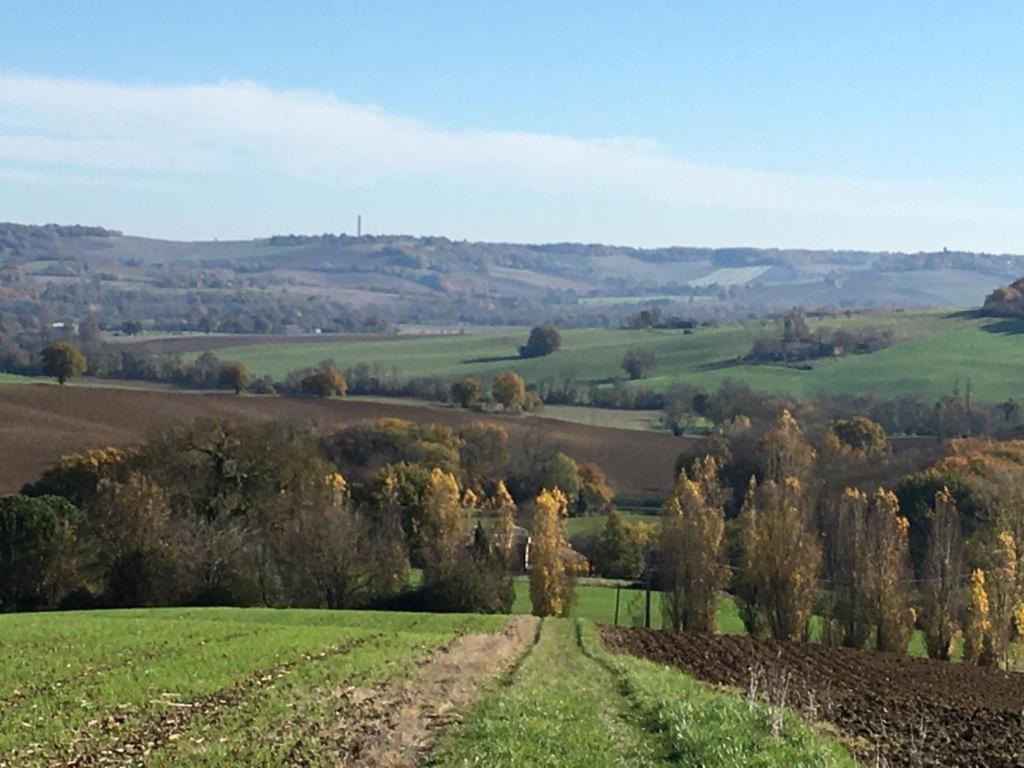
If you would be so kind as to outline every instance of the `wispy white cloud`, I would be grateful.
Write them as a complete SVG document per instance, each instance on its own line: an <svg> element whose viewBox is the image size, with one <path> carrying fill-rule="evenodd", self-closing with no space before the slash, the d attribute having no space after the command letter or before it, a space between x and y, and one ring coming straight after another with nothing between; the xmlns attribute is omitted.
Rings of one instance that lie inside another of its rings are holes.
<svg viewBox="0 0 1024 768"><path fill-rule="evenodd" d="M942 238L956 238L958 225L972 232L1000 230L976 247L988 247L1021 235L1022 211L957 197L953 191L923 182L808 176L702 164L672 154L654 140L632 137L585 140L557 134L441 129L370 106L351 104L324 93L274 90L254 83L233 81L202 85L140 86L101 82L10 75L0 76L0 172L8 184L26 181L120 179L173 184L192 178L199 188L211 179L255 178L384 190L429 180L454 204L505 189L519 211L529 210L531 194L549 223L543 234L592 240L606 238L600 215L593 222L593 235L579 231L588 221L574 209L587 201L599 201L596 208L619 207L628 212L650 207L663 217L677 210L699 220L699 211L715 211L721 237L696 228L674 234L668 225L659 229L659 240L691 241L729 241L729 218L778 216L794 223L793 245L800 240L801 221L820 240L821 218L847 222L828 244L837 246L880 245L839 240L857 222L885 222L897 232L901 221L912 221L914 234L933 226ZM551 200L561 201L573 231L558 232ZM520 239L536 239L536 233L523 230ZM746 240L758 234L740 226ZM896 235L892 247L908 247ZM450 218L433 231L453 225ZM174 211L177 220L190 212Z"/></svg>

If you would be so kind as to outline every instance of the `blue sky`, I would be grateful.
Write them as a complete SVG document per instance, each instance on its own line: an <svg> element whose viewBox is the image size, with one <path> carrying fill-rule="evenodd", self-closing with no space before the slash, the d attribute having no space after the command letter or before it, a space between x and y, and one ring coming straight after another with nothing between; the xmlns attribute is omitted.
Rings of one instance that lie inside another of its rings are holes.
<svg viewBox="0 0 1024 768"><path fill-rule="evenodd" d="M684 244L929 249L947 247L1024 252L1024 52L1024 3L841 2L516 2L54 2L7 0L0 6L0 220L99 223L146 235L197 238L350 230L360 211L369 230L526 241L581 240L643 245Z"/></svg>

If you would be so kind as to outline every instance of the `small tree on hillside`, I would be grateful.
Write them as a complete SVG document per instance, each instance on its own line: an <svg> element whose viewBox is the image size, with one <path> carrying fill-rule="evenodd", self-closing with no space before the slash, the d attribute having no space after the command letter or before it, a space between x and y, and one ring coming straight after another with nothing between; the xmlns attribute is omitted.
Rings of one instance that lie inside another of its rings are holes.
<svg viewBox="0 0 1024 768"><path fill-rule="evenodd" d="M548 324L541 324L532 329L526 344L518 349L521 357L526 358L540 357L550 355L559 349L561 345L561 337L559 331L554 327Z"/></svg>
<svg viewBox="0 0 1024 768"><path fill-rule="evenodd" d="M564 524L564 519L567 513L567 503L564 494L557 489L542 491L535 500L532 530L531 566L530 575L530 593L534 616L567 616L571 605L572 583L566 568L564 553L568 548Z"/></svg>
<svg viewBox="0 0 1024 768"><path fill-rule="evenodd" d="M475 404L484 393L484 385L479 379L467 377L457 380L450 385L449 392L449 399L462 407L467 408Z"/></svg>
<svg viewBox="0 0 1024 768"><path fill-rule="evenodd" d="M717 462L713 457L707 456L695 462L690 478L685 471L681 472L673 496L664 506L659 543L658 577L663 591L662 603L665 625L673 628L707 632L715 632L718 595L727 585L729 572L725 564L723 550L725 523L723 504L724 491L718 478Z"/></svg>
<svg viewBox="0 0 1024 768"><path fill-rule="evenodd" d="M346 379L334 366L330 365L306 376L301 382L301 390L306 394L324 398L334 396L344 397L348 390L348 384Z"/></svg>
<svg viewBox="0 0 1024 768"><path fill-rule="evenodd" d="M631 380L636 380L644 378L648 375L653 367L655 358L654 353L649 350L633 348L626 351L624 355L620 366L626 373Z"/></svg>
<svg viewBox="0 0 1024 768"><path fill-rule="evenodd" d="M61 386L70 378L81 375L86 371L87 365L86 358L72 342L63 341L52 344L43 349L41 353L43 374L57 379Z"/></svg>
<svg viewBox="0 0 1024 768"><path fill-rule="evenodd" d="M249 370L244 364L237 362L229 362L222 365L219 374L219 382L222 387L233 389L236 395L239 394L252 383L252 376Z"/></svg>
<svg viewBox="0 0 1024 768"><path fill-rule="evenodd" d="M506 411L516 407L520 407L524 404L526 394L525 385L522 377L513 372L503 372L496 377L492 389L492 394L497 402L501 404Z"/></svg>

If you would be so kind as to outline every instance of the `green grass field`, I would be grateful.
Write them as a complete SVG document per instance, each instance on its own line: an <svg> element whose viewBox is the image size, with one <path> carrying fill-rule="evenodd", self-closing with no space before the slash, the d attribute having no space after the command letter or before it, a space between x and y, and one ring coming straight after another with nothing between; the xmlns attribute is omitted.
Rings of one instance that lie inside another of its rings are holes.
<svg viewBox="0 0 1024 768"><path fill-rule="evenodd" d="M716 691L666 667L604 651L592 623L549 618L543 623L539 641L503 690L474 708L463 722L448 732L434 751L432 763L442 766L547 766L551 768L594 768L626 766L854 766L853 760L840 748L796 718L789 718L778 736L772 733L767 712L759 707L749 707L740 696Z"/></svg>
<svg viewBox="0 0 1024 768"><path fill-rule="evenodd" d="M602 531L607 523L607 517L602 515L574 517L566 518L566 531L570 541L578 537L588 535L597 535ZM623 519L632 524L642 523L654 526L659 525L660 517L656 514L645 514L629 512L622 512Z"/></svg>
<svg viewBox="0 0 1024 768"><path fill-rule="evenodd" d="M336 765L346 754L333 751L348 729L386 716L373 708L361 709L351 694L391 680L400 692L419 676L419 659L464 633L493 633L504 627L509 617L338 611L202 608L194 609L145 609L1 615L0 633L0 765L113 764L160 766ZM845 753L793 716L780 736L770 733L768 716L736 695L714 691L675 670L605 652L591 622L550 618L541 625L538 644L517 649L508 677L484 681L476 701L455 719L447 712L440 724L447 727L428 759L434 765L544 766L692 765L727 766L849 765ZM443 713L447 697L430 703ZM450 675L465 674L457 664Z"/></svg>
<svg viewBox="0 0 1024 768"><path fill-rule="evenodd" d="M583 580L575 587L575 599L571 611L571 617L607 624L616 624L616 588L614 582ZM645 595L643 590L623 587L619 591L618 626L643 626L645 615ZM717 616L718 631L725 634L746 634L736 601L727 596L720 599ZM529 614L531 610L528 581L524 577L516 579L516 596L512 613ZM660 592L651 592L651 627L658 629L663 627ZM908 650L910 656L923 658L927 655L920 630L914 630ZM815 616L812 620L812 640L817 641L820 636L820 623ZM960 649L958 642L953 656L959 659ZM1024 650L1014 646L1014 658Z"/></svg>
<svg viewBox="0 0 1024 768"><path fill-rule="evenodd" d="M818 322L831 327L891 327L900 342L874 354L815 361L810 371L779 365L753 365L739 362L757 336L779 333L778 326L760 321L698 329L688 336L681 331L580 329L563 332L563 349L545 358L522 360L516 356L516 347L524 341L525 333L502 332L391 340L325 342L242 346L217 350L219 358L244 362L254 373L282 377L291 371L332 358L341 369L363 363L390 370L394 365L400 377L431 376L450 378L467 375L490 377L503 370L518 370L530 383L569 377L580 383L605 383L621 373L619 367L624 351L634 346L655 352L656 362L652 376L635 384L660 390L676 380L711 389L727 378L745 382L759 389L806 397L821 392L897 394L915 393L937 398L970 380L977 398L992 401L1023 395L1024 346L1017 337L1024 329L1024 322L971 318L935 311L916 312L856 315Z"/></svg>
<svg viewBox="0 0 1024 768"><path fill-rule="evenodd" d="M215 695L214 707L202 707L147 764L230 765L281 764L310 721L331 716L331 701L317 694L327 682L333 686L372 682L407 669L417 658L463 631L494 631L505 624L504 617L257 609L145 609L120 611L3 615L0 621L0 764L24 766L67 762L74 754L91 754L122 741L148 737L166 715ZM218 698L230 702L230 706L216 706Z"/></svg>

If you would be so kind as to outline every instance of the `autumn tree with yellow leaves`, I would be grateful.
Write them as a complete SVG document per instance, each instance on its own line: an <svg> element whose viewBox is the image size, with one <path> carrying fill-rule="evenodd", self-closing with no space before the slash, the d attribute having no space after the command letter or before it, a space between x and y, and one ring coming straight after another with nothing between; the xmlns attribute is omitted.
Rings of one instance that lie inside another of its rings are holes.
<svg viewBox="0 0 1024 768"><path fill-rule="evenodd" d="M770 479L760 485L752 478L745 502L738 518L741 559L737 590L742 616L749 632L756 634L768 633L778 639L800 640L807 638L819 576L822 554L803 484L795 477L787 477L782 483Z"/></svg>
<svg viewBox="0 0 1024 768"><path fill-rule="evenodd" d="M971 576L966 605L963 630L963 658L966 663L977 664L982 663L987 652L986 647L991 628L985 573L982 569L974 569Z"/></svg>
<svg viewBox="0 0 1024 768"><path fill-rule="evenodd" d="M514 554L514 539L517 507L507 489L504 482L499 480L494 492L488 501L487 508L497 519L494 538L495 544L508 567L512 567Z"/></svg>
<svg viewBox="0 0 1024 768"><path fill-rule="evenodd" d="M664 505L659 542L658 578L663 592L662 605L665 626L675 629L714 632L716 628L717 597L727 584L729 572L724 562L723 547L725 528L724 501L725 491L718 477L718 465L714 457L708 456L695 462L689 473L681 471L673 497Z"/></svg>
<svg viewBox="0 0 1024 768"><path fill-rule="evenodd" d="M984 641L977 662L987 666L1005 663L1012 636L1015 630L1015 621L1024 601L1019 584L1019 564L1015 537L1006 530L995 534L990 533L980 536L974 544L975 559L984 575L983 587L987 606L987 623Z"/></svg>
<svg viewBox="0 0 1024 768"><path fill-rule="evenodd" d="M566 567L564 556L568 547L564 520L567 515L567 501L565 495L558 489L542 491L535 500L533 513L530 582L530 594L534 616L568 616L572 598L572 581Z"/></svg>
<svg viewBox="0 0 1024 768"><path fill-rule="evenodd" d="M898 501L894 493L878 488L871 498L866 536L867 554L864 571L872 617L876 633L876 646L878 650L901 654L906 653L913 630L915 618L913 607L912 571L909 556L909 522L900 513Z"/></svg>
<svg viewBox="0 0 1024 768"><path fill-rule="evenodd" d="M806 440L798 423L788 410L783 410L776 424L767 432L758 445L758 456L765 477L760 484L752 477L737 523L740 552L740 572L736 580L736 589L744 622L751 634L769 633L776 638L798 640L806 637L818 583L822 553L812 512L813 504L807 485L816 461L816 452Z"/></svg>
<svg viewBox="0 0 1024 768"><path fill-rule="evenodd" d="M775 425L767 431L759 443L757 451L764 474L764 480L782 483L788 478L792 477L806 482L814 467L818 455L813 447L807 442L797 421L788 409L783 409Z"/></svg>
<svg viewBox="0 0 1024 768"><path fill-rule="evenodd" d="M453 475L435 467L431 473L424 492L421 536L423 544L423 584L429 588L447 581L452 575L466 541L468 520L461 502L462 496L458 481Z"/></svg>

